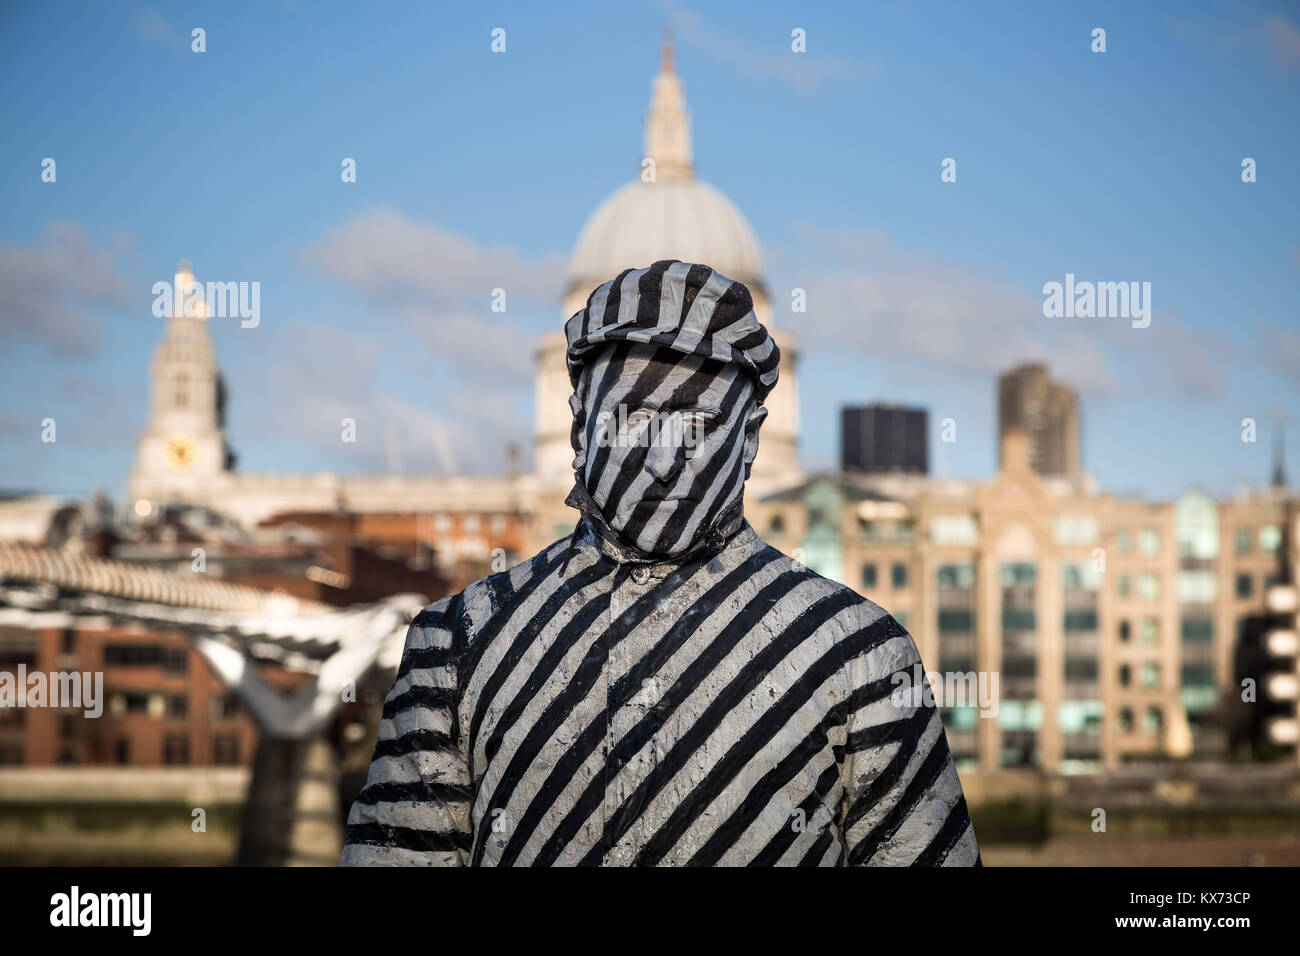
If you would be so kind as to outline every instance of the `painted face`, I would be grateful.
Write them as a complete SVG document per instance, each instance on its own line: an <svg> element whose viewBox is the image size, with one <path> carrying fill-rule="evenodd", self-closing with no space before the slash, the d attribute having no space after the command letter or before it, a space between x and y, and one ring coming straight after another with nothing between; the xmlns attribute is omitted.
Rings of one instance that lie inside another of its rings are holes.
<svg viewBox="0 0 1300 956"><path fill-rule="evenodd" d="M575 469L609 525L626 541L646 553L669 558L684 553L742 498L744 483L757 450L758 431L767 410L755 406L753 381L734 365L637 344L622 344L605 349L585 367L575 398Z"/></svg>

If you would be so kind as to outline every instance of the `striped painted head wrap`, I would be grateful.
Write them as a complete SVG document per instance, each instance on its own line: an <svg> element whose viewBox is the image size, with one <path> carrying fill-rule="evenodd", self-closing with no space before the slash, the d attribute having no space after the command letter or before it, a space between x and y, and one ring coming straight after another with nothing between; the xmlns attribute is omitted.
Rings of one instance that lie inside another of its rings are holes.
<svg viewBox="0 0 1300 956"><path fill-rule="evenodd" d="M780 352L769 332L759 323L748 288L705 265L668 259L641 269L628 269L593 290L585 307L566 321L567 365L571 382L577 390L583 367L591 355L608 345L621 342L640 343L739 366L755 380L755 400L761 406L777 381Z"/></svg>

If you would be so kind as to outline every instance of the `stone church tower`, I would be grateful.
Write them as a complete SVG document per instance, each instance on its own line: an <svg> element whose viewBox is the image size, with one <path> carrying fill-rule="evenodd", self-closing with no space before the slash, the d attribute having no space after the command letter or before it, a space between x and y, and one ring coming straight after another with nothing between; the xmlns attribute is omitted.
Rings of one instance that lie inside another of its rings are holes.
<svg viewBox="0 0 1300 956"><path fill-rule="evenodd" d="M182 262L176 274L174 304L152 364L150 413L146 428L139 441L128 494L140 510L173 500L197 500L214 484L214 480L233 469L233 457L226 442L224 427L225 387L217 364L203 303L196 303L195 315L186 315L182 303L187 285L195 281L190 265Z"/></svg>

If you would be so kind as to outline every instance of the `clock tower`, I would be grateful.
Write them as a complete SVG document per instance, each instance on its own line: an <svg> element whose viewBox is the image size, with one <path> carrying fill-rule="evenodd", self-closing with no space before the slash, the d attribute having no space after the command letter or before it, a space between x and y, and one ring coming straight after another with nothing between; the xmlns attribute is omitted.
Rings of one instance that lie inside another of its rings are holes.
<svg viewBox="0 0 1300 956"><path fill-rule="evenodd" d="M205 497L216 479L233 469L233 456L226 443L224 431L225 386L216 363L214 347L206 323L206 306L198 295L187 309L185 292L195 280L190 264L181 262L175 277L172 309L166 317L164 336L155 353L151 370L151 401L149 421L138 443L129 492L138 514L147 515L160 504Z"/></svg>

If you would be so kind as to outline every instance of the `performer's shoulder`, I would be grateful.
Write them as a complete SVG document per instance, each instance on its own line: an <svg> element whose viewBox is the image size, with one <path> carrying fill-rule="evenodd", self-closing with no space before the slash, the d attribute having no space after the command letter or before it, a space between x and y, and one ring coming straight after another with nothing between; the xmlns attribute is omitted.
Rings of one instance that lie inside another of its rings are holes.
<svg viewBox="0 0 1300 956"><path fill-rule="evenodd" d="M531 590L530 586L554 571L556 562L562 560L568 537L550 544L537 553L506 568L481 577L458 592L440 598L426 606L413 621L414 626L465 630L467 638L494 615L511 609L520 598Z"/></svg>
<svg viewBox="0 0 1300 956"><path fill-rule="evenodd" d="M792 575L797 582L804 577L809 581L803 585L808 591L810 601L829 599L841 605L853 618L858 627L863 627L879 622L879 626L889 623L901 630L905 630L886 609L847 585L817 572L808 567L799 556L788 555L769 544L763 542L763 555L778 573Z"/></svg>

